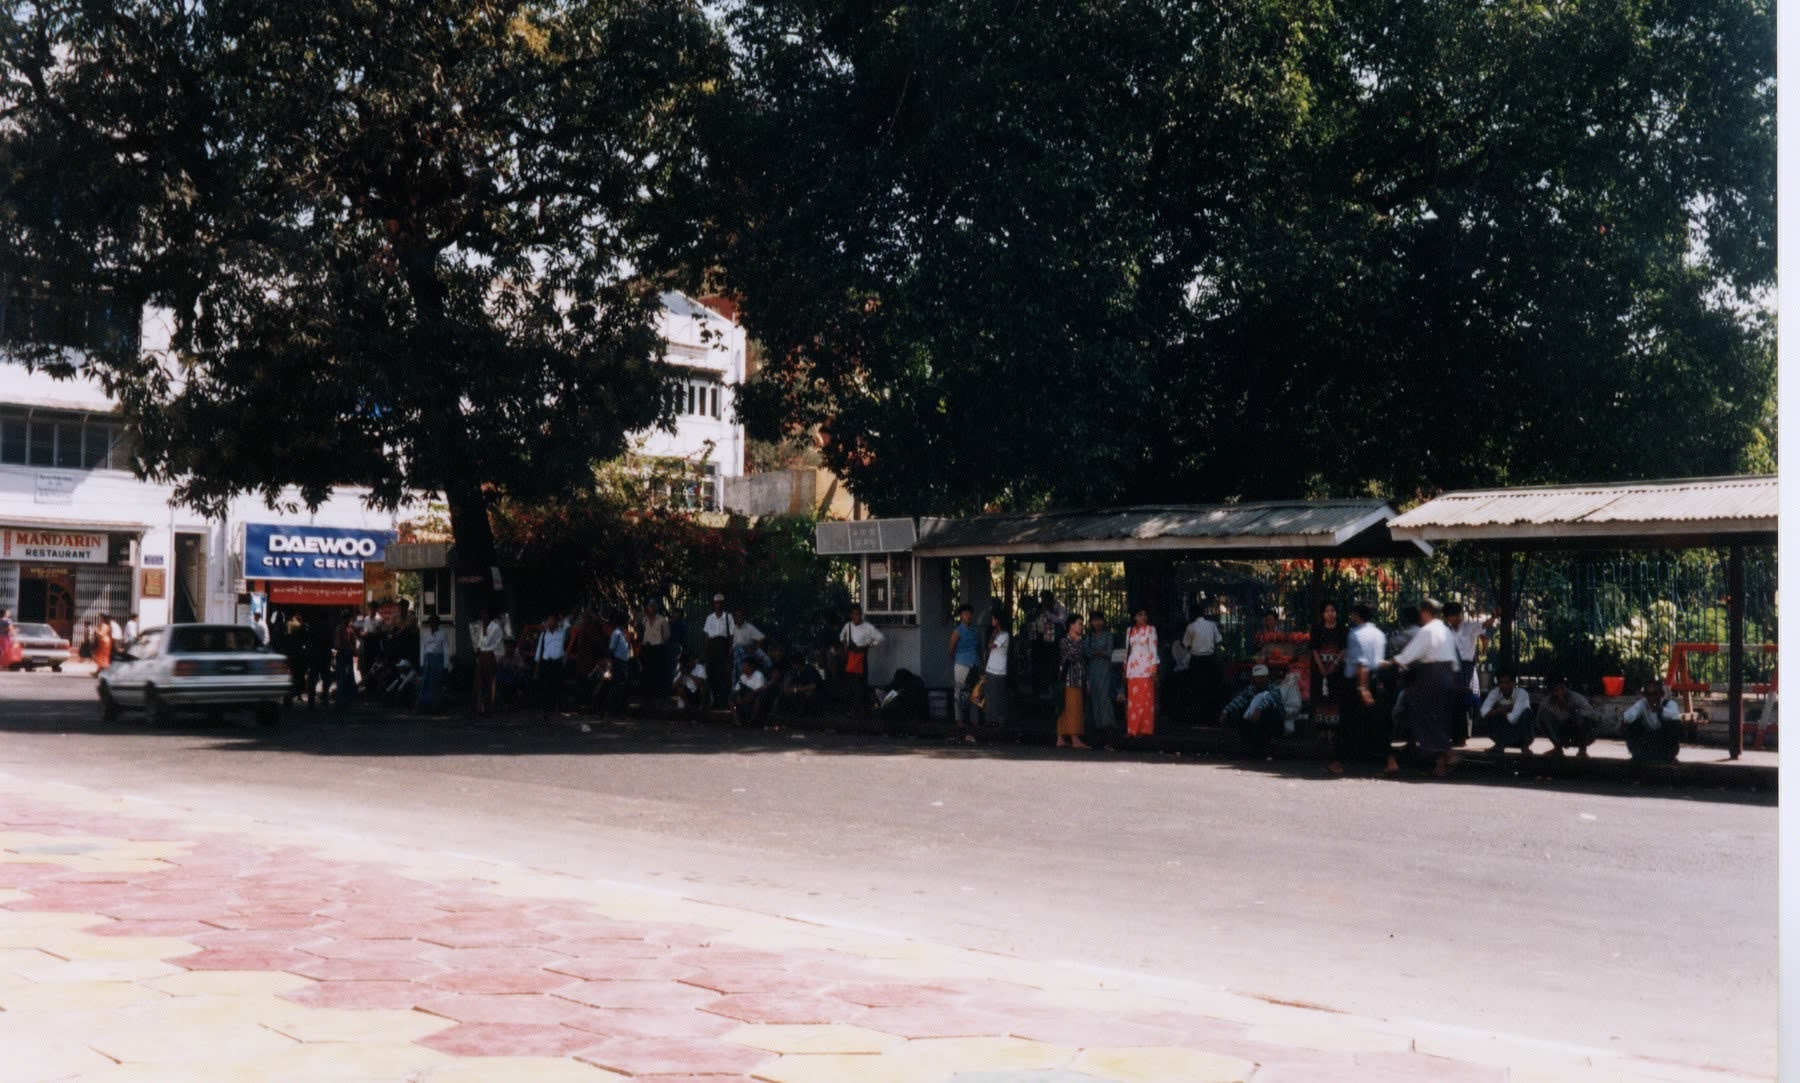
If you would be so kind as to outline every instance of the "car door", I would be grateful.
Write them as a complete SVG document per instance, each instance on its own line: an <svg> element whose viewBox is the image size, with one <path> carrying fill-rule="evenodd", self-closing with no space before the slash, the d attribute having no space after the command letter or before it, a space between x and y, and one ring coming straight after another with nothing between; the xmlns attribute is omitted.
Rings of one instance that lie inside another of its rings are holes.
<svg viewBox="0 0 1800 1083"><path fill-rule="evenodd" d="M141 706L148 668L159 654L161 631L149 631L141 634L127 645L128 659L121 661L115 660L109 672L109 680L114 696L120 703Z"/></svg>

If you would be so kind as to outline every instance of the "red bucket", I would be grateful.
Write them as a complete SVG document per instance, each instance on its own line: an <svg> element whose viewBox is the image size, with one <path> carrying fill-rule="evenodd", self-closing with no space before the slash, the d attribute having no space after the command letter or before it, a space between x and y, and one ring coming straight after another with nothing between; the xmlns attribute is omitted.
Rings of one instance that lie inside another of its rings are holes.
<svg viewBox="0 0 1800 1083"><path fill-rule="evenodd" d="M1604 676L1602 680L1603 691L1606 696L1613 697L1623 696L1625 689L1625 680L1623 676Z"/></svg>

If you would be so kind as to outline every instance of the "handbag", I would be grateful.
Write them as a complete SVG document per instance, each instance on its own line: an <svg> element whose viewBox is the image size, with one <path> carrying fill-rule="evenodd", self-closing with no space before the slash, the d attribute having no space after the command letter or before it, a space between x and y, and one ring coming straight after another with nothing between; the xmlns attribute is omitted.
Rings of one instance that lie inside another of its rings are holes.
<svg viewBox="0 0 1800 1083"><path fill-rule="evenodd" d="M970 701L978 708L985 708L986 704L985 687L985 675L976 680L970 692Z"/></svg>

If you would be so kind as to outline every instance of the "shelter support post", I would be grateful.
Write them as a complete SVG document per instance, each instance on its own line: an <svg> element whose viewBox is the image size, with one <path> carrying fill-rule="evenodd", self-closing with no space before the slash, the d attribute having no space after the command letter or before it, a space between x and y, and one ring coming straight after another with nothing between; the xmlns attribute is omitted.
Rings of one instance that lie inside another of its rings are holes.
<svg viewBox="0 0 1800 1083"><path fill-rule="evenodd" d="M1504 668L1517 673L1517 639L1515 631L1515 615L1514 554L1512 550L1506 549L1500 552L1499 621L1499 652Z"/></svg>
<svg viewBox="0 0 1800 1083"><path fill-rule="evenodd" d="M1322 610L1324 595L1324 558L1315 556L1311 563L1310 602L1311 616L1309 627L1310 633L1315 641L1320 637L1322 630Z"/></svg>
<svg viewBox="0 0 1800 1083"><path fill-rule="evenodd" d="M1728 740L1730 759L1741 758L1743 746L1743 714L1745 627L1744 547L1739 543L1729 547L1728 564L1728 592L1727 615L1729 627L1728 658Z"/></svg>
<svg viewBox="0 0 1800 1083"><path fill-rule="evenodd" d="M1014 558L1010 556L1002 557L1003 571L1003 598L1009 624L1009 632L1011 631L1010 624L1016 611L1015 604L1015 589L1016 567Z"/></svg>

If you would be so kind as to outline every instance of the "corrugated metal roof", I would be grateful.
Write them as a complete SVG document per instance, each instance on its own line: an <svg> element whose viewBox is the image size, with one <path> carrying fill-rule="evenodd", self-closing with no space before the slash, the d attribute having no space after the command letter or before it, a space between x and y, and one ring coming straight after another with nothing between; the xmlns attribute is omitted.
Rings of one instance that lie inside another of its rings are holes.
<svg viewBox="0 0 1800 1083"><path fill-rule="evenodd" d="M1263 502L1220 505L1171 505L1024 514L1005 514L929 522L915 546L918 552L942 555L998 555L1048 553L1098 553L1146 549L1223 549L1270 552L1336 548L1386 523L1396 513L1381 500Z"/></svg>
<svg viewBox="0 0 1800 1083"><path fill-rule="evenodd" d="M1388 525L1395 536L1433 540L1619 536L1623 539L1646 534L1771 534L1777 527L1779 511L1778 479L1774 476L1735 476L1605 484L1461 491L1444 494L1404 514Z"/></svg>

